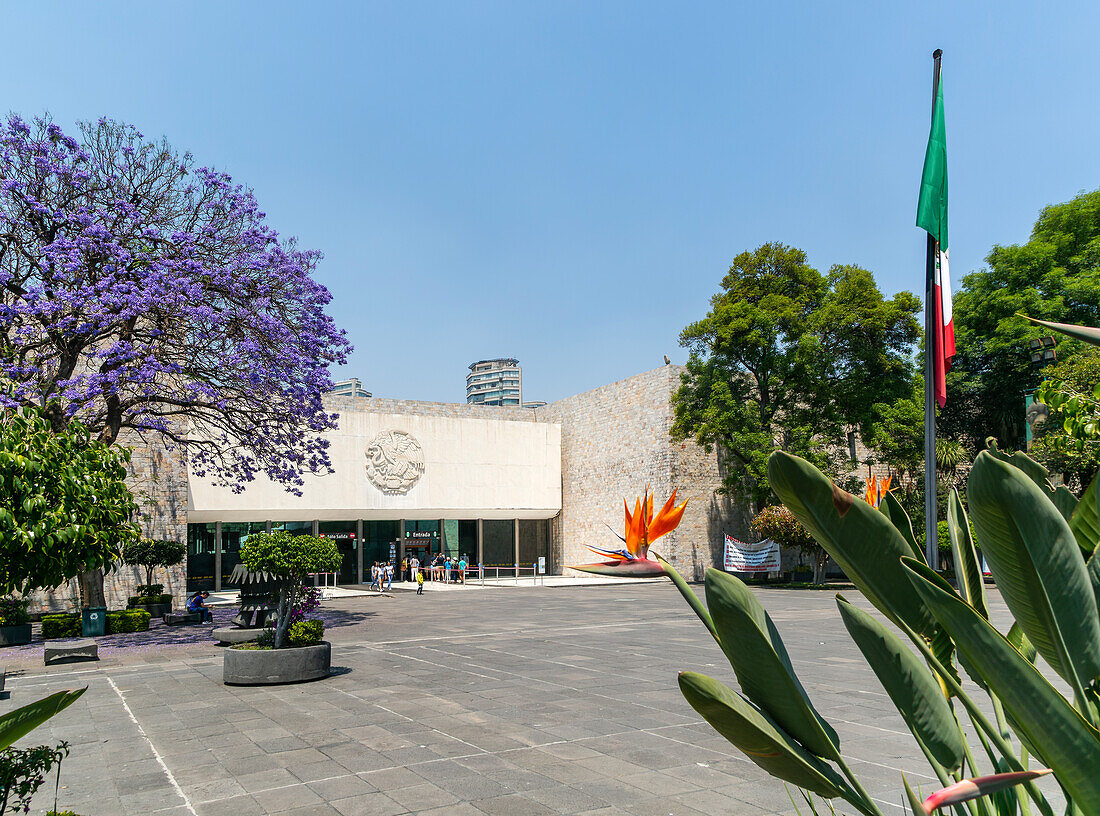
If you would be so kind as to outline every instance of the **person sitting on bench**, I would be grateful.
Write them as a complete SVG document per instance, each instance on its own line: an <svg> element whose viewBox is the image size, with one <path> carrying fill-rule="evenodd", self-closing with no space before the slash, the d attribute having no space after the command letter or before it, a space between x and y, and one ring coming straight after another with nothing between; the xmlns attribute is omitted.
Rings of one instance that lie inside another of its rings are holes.
<svg viewBox="0 0 1100 816"><path fill-rule="evenodd" d="M187 611L191 613L201 613L201 623L212 622L212 613L209 607L205 606L204 599L210 596L208 591L201 591L192 596L187 605Z"/></svg>

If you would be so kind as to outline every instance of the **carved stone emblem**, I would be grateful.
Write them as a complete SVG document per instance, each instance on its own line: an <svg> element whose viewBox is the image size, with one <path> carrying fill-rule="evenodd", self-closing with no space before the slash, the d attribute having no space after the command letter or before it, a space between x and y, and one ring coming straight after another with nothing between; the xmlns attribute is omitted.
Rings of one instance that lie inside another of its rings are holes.
<svg viewBox="0 0 1100 816"><path fill-rule="evenodd" d="M396 495L406 494L417 482L426 468L421 445L410 433L398 430L387 430L378 434L366 448L366 470L369 481L385 494Z"/></svg>

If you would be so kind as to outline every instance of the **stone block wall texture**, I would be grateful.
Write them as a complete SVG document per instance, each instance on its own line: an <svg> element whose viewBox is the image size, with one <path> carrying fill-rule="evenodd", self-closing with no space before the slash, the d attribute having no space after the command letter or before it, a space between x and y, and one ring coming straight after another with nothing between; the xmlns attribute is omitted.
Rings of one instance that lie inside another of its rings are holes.
<svg viewBox="0 0 1100 816"><path fill-rule="evenodd" d="M132 448L127 481L138 506L137 521L145 537L186 542L188 474L186 458L182 451L168 448L158 434L147 434L144 440L132 432L120 437L117 444ZM119 563L105 577L104 588L108 609L124 609L129 596L136 594L136 586L145 582L144 570ZM30 608L33 613L74 611L79 608L79 583L75 579L50 591L32 593ZM153 582L165 584L165 593L172 593L174 606L181 607L184 603L186 589L185 566L181 564L168 570L157 568Z"/></svg>
<svg viewBox="0 0 1100 816"><path fill-rule="evenodd" d="M623 498L632 508L648 485L658 506L677 488L677 501L690 500L678 529L658 541L654 548L687 578L701 578L706 567L722 565L724 532L740 537L748 535L748 507L717 492L722 484L721 465L717 452L709 453L690 441L674 443L669 436L673 417L670 397L679 386L682 366L668 365L535 409L538 419L562 424L562 511L553 526L555 568L571 575L568 565L601 560L587 546L615 547L624 524Z"/></svg>

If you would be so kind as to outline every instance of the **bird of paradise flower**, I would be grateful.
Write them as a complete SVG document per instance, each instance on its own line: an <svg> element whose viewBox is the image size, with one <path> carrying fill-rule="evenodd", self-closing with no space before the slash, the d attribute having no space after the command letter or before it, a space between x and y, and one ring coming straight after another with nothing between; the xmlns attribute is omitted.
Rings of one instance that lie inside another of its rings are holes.
<svg viewBox="0 0 1100 816"><path fill-rule="evenodd" d="M659 561L649 558L649 547L654 541L675 529L681 521L688 501L675 505L676 489L658 512L654 515L654 500L647 488L642 498L636 500L633 514L624 498L625 524L625 535L616 534L625 546L617 549L607 549L587 544L587 549L610 560L595 563L570 566L575 570L601 575L637 578L664 576L665 572Z"/></svg>
<svg viewBox="0 0 1100 816"><path fill-rule="evenodd" d="M867 503L876 508L880 505L882 500L889 491L892 480L892 475L887 477L879 483L873 474L866 479L866 489L864 498Z"/></svg>

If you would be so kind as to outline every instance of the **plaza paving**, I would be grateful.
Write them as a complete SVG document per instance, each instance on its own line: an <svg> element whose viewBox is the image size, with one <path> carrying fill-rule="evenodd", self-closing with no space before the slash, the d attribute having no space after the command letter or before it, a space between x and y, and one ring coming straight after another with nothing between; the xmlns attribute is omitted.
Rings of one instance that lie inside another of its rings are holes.
<svg viewBox="0 0 1100 816"><path fill-rule="evenodd" d="M89 816L310 814L335 816L581 814L610 815L794 813L788 793L715 733L683 700L676 686L677 670L692 668L733 683L732 672L709 635L669 584L623 584L616 586L500 589L344 598L325 602L335 673L321 682L279 687L228 687L221 684L222 652L202 639L159 643L156 648L113 648L98 662L45 669L30 651L0 650L0 663L9 666L9 699L0 702L0 712L62 688L88 684L87 694L33 735L36 743L68 739L73 752L63 765L59 805ZM846 757L887 814L900 813L900 770L927 791L934 782L902 723L844 632L830 591L754 590L778 624L809 694L840 733ZM38 813L53 806L52 777L34 802ZM997 618L1004 607L993 597Z"/></svg>

